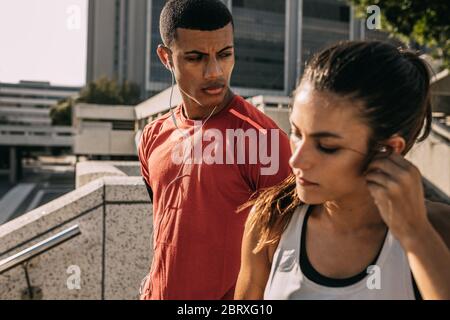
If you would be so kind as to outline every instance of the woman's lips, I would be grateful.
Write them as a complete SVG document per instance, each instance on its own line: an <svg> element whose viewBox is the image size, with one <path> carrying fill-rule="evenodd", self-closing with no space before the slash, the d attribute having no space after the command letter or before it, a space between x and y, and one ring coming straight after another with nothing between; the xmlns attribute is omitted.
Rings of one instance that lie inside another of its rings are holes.
<svg viewBox="0 0 450 320"><path fill-rule="evenodd" d="M296 179L299 184L306 187L307 186L316 186L319 184L311 182L303 178L299 177L296 178Z"/></svg>

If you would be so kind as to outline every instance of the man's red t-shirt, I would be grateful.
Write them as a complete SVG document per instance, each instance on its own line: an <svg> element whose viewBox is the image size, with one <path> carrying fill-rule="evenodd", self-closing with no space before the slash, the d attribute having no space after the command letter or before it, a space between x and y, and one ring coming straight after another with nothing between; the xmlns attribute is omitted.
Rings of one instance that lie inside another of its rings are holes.
<svg viewBox="0 0 450 320"><path fill-rule="evenodd" d="M240 267L241 242L248 211L237 213L236 209L247 201L254 192L277 184L289 176L291 172L288 162L291 153L287 136L272 120L239 96L235 96L228 106L204 122L194 122L183 115L182 106L178 106L174 111L179 129L175 127L170 112L149 124L144 128L139 147L142 177L153 192L153 242L154 254L149 278L145 283L141 299L211 299L232 299ZM192 141L182 145L182 141Z"/></svg>

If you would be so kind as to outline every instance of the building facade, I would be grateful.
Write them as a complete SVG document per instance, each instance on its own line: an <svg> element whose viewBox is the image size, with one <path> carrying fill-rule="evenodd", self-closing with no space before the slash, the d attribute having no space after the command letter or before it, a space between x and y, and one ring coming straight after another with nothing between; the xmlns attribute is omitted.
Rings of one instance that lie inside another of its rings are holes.
<svg viewBox="0 0 450 320"><path fill-rule="evenodd" d="M71 148L72 144L72 131L71 127L53 127L50 115L50 108L60 100L76 95L80 92L80 87L53 86L48 82L20 81L20 83L0 83L0 176L7 175L10 182L15 183L21 174L21 156L23 152L38 148Z"/></svg>
<svg viewBox="0 0 450 320"><path fill-rule="evenodd" d="M127 80L137 83L141 88L141 92L144 93L145 89L144 85L145 81L146 50L147 24L146 20L147 0L90 0L88 7L88 33L86 82L88 83L103 76L110 78L115 78L120 82Z"/></svg>
<svg viewBox="0 0 450 320"><path fill-rule="evenodd" d="M0 125L26 125L51 126L51 120L49 115L51 106L55 105L58 101L77 94L82 89L78 87L54 86L47 82L25 81L21 81L18 83L0 83Z"/></svg>
<svg viewBox="0 0 450 320"><path fill-rule="evenodd" d="M304 64L312 54L327 45L340 40L374 38L387 38L384 34L367 30L362 22L355 18L352 9L342 0L223 0L232 12L235 23L235 47L236 63L231 83L236 92L246 97L258 95L289 95L295 87L298 79L302 73ZM149 98L170 86L170 73L162 66L156 53L157 46L162 42L159 31L159 16L166 0L91 0L89 6L87 83L102 76L136 82L141 88L142 98Z"/></svg>

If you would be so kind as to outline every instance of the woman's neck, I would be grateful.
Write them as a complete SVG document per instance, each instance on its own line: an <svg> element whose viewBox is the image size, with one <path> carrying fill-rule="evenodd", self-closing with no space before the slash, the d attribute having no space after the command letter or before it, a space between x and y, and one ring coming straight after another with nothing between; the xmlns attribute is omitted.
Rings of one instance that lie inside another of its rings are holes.
<svg viewBox="0 0 450 320"><path fill-rule="evenodd" d="M323 222L329 225L335 232L346 233L371 230L378 230L386 227L376 206L369 193L365 194L352 195L335 200L326 202L316 207L313 213Z"/></svg>

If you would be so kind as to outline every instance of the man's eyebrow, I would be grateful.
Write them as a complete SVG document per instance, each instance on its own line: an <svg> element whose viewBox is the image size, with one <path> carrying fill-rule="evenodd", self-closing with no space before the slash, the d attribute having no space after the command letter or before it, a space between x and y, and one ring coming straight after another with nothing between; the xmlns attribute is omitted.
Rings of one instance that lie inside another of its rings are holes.
<svg viewBox="0 0 450 320"><path fill-rule="evenodd" d="M324 131L320 131L322 132L317 132L310 134L311 137L316 138L332 138L343 139L343 137L338 134L332 132ZM295 125L291 119L289 119L290 124L296 129L299 130L297 126Z"/></svg>
<svg viewBox="0 0 450 320"><path fill-rule="evenodd" d="M185 55L192 54L207 55L209 54L195 50L191 50L193 51L189 51L184 53Z"/></svg>
<svg viewBox="0 0 450 320"><path fill-rule="evenodd" d="M234 47L233 45L230 45L220 50L218 53L222 53L224 51L231 49L235 48Z"/></svg>
<svg viewBox="0 0 450 320"><path fill-rule="evenodd" d="M195 54L207 56L210 54L206 53L196 50L191 50L193 51L188 51L184 53L186 55L191 54ZM227 50L232 49L235 47L231 45L229 46L228 46L220 50L218 53L222 53L222 52Z"/></svg>

